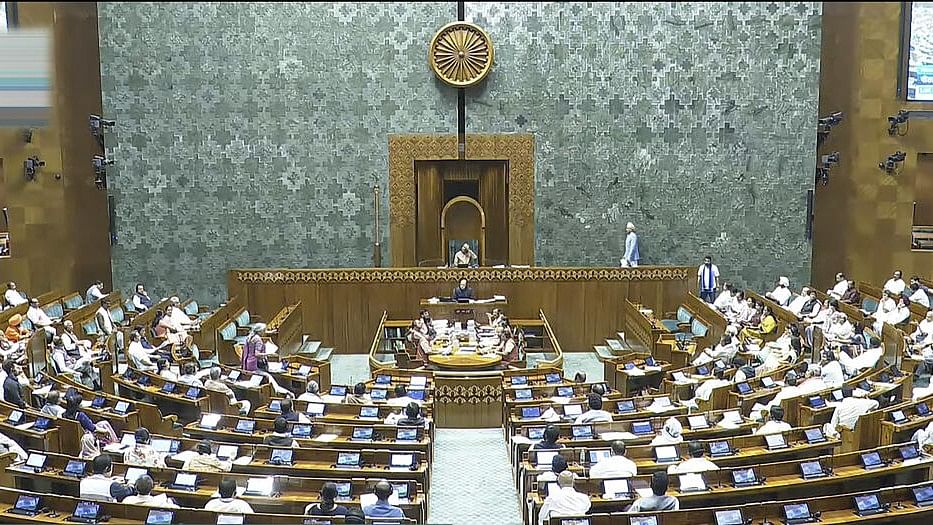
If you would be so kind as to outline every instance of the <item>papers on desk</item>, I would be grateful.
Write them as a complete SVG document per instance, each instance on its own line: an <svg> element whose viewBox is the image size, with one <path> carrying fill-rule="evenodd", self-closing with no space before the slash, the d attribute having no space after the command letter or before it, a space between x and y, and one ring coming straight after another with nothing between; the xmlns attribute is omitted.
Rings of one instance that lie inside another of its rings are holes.
<svg viewBox="0 0 933 525"><path fill-rule="evenodd" d="M324 433L317 436L313 438L314 441L321 442L331 442L335 440L339 437L337 434L328 433Z"/></svg>
<svg viewBox="0 0 933 525"><path fill-rule="evenodd" d="M662 366L649 366L645 365L643 369L647 372L658 372L662 370Z"/></svg>
<svg viewBox="0 0 933 525"><path fill-rule="evenodd" d="M562 404L568 404L571 400L571 398L554 396L556 397L550 397L550 401L553 403L564 405Z"/></svg>
<svg viewBox="0 0 933 525"><path fill-rule="evenodd" d="M52 385L50 384L43 387L36 389L32 391L33 395L36 395L42 397L46 397L49 392L51 391Z"/></svg>
<svg viewBox="0 0 933 525"><path fill-rule="evenodd" d="M91 400L85 400L81 401L81 407L84 408L90 408L92 404L93 401Z"/></svg>
<svg viewBox="0 0 933 525"><path fill-rule="evenodd" d="M231 462L235 465L239 465L241 466L250 464L252 462L253 458L252 456L240 456Z"/></svg>
<svg viewBox="0 0 933 525"><path fill-rule="evenodd" d="M470 302L474 304L487 304L495 302L497 300L494 298L490 298L488 299L483 299L471 300Z"/></svg>
<svg viewBox="0 0 933 525"><path fill-rule="evenodd" d="M107 445L103 448L104 451L110 453L120 453L130 448L130 446L117 441L116 443L112 443Z"/></svg>
<svg viewBox="0 0 933 525"><path fill-rule="evenodd" d="M28 423L18 424L20 425L15 425L15 428L21 430L27 430L33 427L35 423L36 422L26 422Z"/></svg>
<svg viewBox="0 0 933 525"><path fill-rule="evenodd" d="M642 487L635 489L635 491L639 497L644 498L648 498L653 496L654 495L652 489L649 487Z"/></svg>
<svg viewBox="0 0 933 525"><path fill-rule="evenodd" d="M432 297L427 300L428 304L439 304L440 302L439 298L435 297Z"/></svg>
<svg viewBox="0 0 933 525"><path fill-rule="evenodd" d="M638 439L638 436L628 432L622 432L612 431L610 432L599 433L599 437L601 440L608 441L623 440L621 441Z"/></svg>
<svg viewBox="0 0 933 525"><path fill-rule="evenodd" d="M505 301L506 299L507 298L503 295L494 295L493 298L496 301Z"/></svg>
<svg viewBox="0 0 933 525"><path fill-rule="evenodd" d="M644 376L645 372L642 370L638 368L632 368L630 369L625 369L623 370L627 375L632 376Z"/></svg>
<svg viewBox="0 0 933 525"><path fill-rule="evenodd" d="M514 435L510 437L512 442L518 444L526 444L530 445L536 442L523 435Z"/></svg>

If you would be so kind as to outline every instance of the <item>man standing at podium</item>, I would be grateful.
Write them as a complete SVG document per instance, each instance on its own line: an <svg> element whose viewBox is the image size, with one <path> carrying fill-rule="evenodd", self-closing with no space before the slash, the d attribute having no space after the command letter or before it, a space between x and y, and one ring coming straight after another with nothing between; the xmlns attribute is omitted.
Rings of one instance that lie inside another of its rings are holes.
<svg viewBox="0 0 933 525"><path fill-rule="evenodd" d="M478 262L478 257L470 248L469 244L465 243L461 246L461 250L456 253L454 257L454 267L466 267L477 266Z"/></svg>

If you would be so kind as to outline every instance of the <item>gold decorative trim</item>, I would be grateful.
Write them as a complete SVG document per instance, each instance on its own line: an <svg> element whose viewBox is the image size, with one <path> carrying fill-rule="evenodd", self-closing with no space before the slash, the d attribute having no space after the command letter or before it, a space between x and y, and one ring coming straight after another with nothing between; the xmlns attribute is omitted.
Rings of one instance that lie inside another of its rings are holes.
<svg viewBox="0 0 933 525"><path fill-rule="evenodd" d="M543 268L530 268L426 269L419 268L403 269L285 269L273 270L251 269L230 269L236 281L246 283L282 284L322 282L387 282L391 283L418 282L454 282L463 277L473 281L503 282L528 281L656 281L683 280L689 278L692 267L587 268Z"/></svg>
<svg viewBox="0 0 933 525"><path fill-rule="evenodd" d="M415 160L454 160L458 158L458 135L393 134L389 136L388 150L389 182L390 251L393 267L416 267L415 252L415 226L416 206L415 183ZM509 226L509 260L514 264L534 264L534 220L535 190L534 173L535 151L534 135L530 134L468 134L465 138L465 160L503 160L508 162L509 206L508 214Z"/></svg>
<svg viewBox="0 0 933 525"><path fill-rule="evenodd" d="M501 403L503 391L501 386L495 385L481 385L457 386L439 385L435 388L434 395L435 401L446 404L463 404L476 405Z"/></svg>
<svg viewBox="0 0 933 525"><path fill-rule="evenodd" d="M450 86L458 88L468 87L480 83L488 74L494 61L494 49L488 33L476 25L468 22L457 21L447 24L436 33L428 48L428 62L437 77Z"/></svg>

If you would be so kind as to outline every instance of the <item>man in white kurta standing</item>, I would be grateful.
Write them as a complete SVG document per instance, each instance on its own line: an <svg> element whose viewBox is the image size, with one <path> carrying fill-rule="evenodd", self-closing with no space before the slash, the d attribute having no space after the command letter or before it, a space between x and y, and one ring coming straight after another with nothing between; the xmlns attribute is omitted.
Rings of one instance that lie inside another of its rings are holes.
<svg viewBox="0 0 933 525"><path fill-rule="evenodd" d="M716 297L716 293L718 285L718 279L720 275L718 267L714 264L712 264L710 256L705 256L703 264L698 267L698 285L700 294L700 298L709 303L713 303Z"/></svg>
<svg viewBox="0 0 933 525"><path fill-rule="evenodd" d="M621 262L621 267L637 267L640 259L638 244L638 238L635 232L635 225L629 221L626 226L625 252Z"/></svg>

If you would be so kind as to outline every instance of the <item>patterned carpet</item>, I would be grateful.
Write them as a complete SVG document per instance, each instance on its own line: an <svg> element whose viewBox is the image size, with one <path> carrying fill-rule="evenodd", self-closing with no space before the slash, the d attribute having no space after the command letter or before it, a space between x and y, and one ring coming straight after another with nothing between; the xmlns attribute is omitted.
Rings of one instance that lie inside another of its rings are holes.
<svg viewBox="0 0 933 525"><path fill-rule="evenodd" d="M429 521L432 525L439 524L462 525L522 525L518 498L512 478L507 450L501 428L488 429L440 429L436 430L435 457L432 478Z"/></svg>

